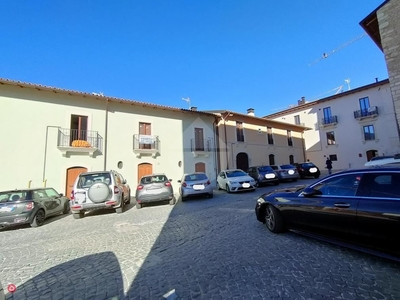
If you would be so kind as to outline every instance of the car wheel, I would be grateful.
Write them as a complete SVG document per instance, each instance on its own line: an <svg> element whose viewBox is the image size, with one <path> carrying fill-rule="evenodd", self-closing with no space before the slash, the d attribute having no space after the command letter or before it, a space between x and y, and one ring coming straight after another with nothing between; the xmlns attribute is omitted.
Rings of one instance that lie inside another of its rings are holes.
<svg viewBox="0 0 400 300"><path fill-rule="evenodd" d="M94 183L89 189L88 192L88 196L91 201L95 203L101 203L105 201L109 196L110 192L111 193L110 189L108 185L102 182L96 182L98 183Z"/></svg>
<svg viewBox="0 0 400 300"><path fill-rule="evenodd" d="M136 203L136 207L137 209L141 209L142 208L142 204L140 203Z"/></svg>
<svg viewBox="0 0 400 300"><path fill-rule="evenodd" d="M169 202L170 205L174 205L176 202L176 200L174 196Z"/></svg>
<svg viewBox="0 0 400 300"><path fill-rule="evenodd" d="M80 211L82 212L77 213L73 213L73 218L76 219L80 219L84 217L84 212Z"/></svg>
<svg viewBox="0 0 400 300"><path fill-rule="evenodd" d="M231 193L231 191L229 186L227 183L226 188L227 193Z"/></svg>
<svg viewBox="0 0 400 300"><path fill-rule="evenodd" d="M124 198L122 194L121 201L121 206L115 209L116 213L121 214L119 213L123 213L125 205Z"/></svg>
<svg viewBox="0 0 400 300"><path fill-rule="evenodd" d="M320 177L320 175L314 175L314 179L315 177L316 179Z"/></svg>
<svg viewBox="0 0 400 300"><path fill-rule="evenodd" d="M271 205L266 206L265 217L265 223L268 229L272 232L277 233L282 232L286 229L285 228L284 222L282 217L277 209Z"/></svg>
<svg viewBox="0 0 400 300"><path fill-rule="evenodd" d="M36 214L33 219L31 223L30 222L31 227L38 227L43 225L45 220L45 212L41 208Z"/></svg>
<svg viewBox="0 0 400 300"><path fill-rule="evenodd" d="M69 214L70 212L70 202L68 201L66 201L64 205L63 215L64 214Z"/></svg>
<svg viewBox="0 0 400 300"><path fill-rule="evenodd" d="M275 181L274 184L275 185L279 185L279 181Z"/></svg>
<svg viewBox="0 0 400 300"><path fill-rule="evenodd" d="M294 182L295 182L299 179L296 178L291 180L293 181Z"/></svg>
<svg viewBox="0 0 400 300"><path fill-rule="evenodd" d="M213 198L213 192L212 194L208 194L208 198Z"/></svg>

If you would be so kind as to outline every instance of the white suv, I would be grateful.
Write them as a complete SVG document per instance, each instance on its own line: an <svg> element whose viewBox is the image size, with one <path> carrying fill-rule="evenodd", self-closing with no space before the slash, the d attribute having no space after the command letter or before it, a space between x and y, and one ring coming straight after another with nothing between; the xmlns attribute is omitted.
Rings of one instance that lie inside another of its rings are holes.
<svg viewBox="0 0 400 300"><path fill-rule="evenodd" d="M75 181L70 198L70 206L74 218L77 219L84 217L85 212L96 209L106 208L115 209L117 213L122 213L125 205L130 203L130 188L125 179L117 172L112 170L110 171L86 172L80 174Z"/></svg>

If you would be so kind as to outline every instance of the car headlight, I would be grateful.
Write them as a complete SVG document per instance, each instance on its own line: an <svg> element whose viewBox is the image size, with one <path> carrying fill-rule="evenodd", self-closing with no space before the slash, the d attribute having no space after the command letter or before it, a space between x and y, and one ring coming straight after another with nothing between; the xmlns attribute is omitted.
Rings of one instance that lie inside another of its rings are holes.
<svg viewBox="0 0 400 300"><path fill-rule="evenodd" d="M257 199L257 203L260 204L265 203L265 200L261 197Z"/></svg>

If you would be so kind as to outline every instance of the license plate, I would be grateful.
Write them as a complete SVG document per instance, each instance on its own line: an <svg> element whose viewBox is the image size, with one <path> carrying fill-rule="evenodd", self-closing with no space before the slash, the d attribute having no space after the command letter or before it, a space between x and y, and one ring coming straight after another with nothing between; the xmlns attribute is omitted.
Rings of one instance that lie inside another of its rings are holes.
<svg viewBox="0 0 400 300"><path fill-rule="evenodd" d="M205 188L204 185L193 185L193 189L196 190L203 190Z"/></svg>
<svg viewBox="0 0 400 300"><path fill-rule="evenodd" d="M273 174L265 174L265 178L268 179L276 178L275 177L275 175Z"/></svg>
<svg viewBox="0 0 400 300"><path fill-rule="evenodd" d="M310 168L310 172L313 173L317 172L317 168L313 167L314 168Z"/></svg>
<svg viewBox="0 0 400 300"><path fill-rule="evenodd" d="M159 188L157 189L147 189L147 193L150 194L158 194L160 190Z"/></svg>
<svg viewBox="0 0 400 300"><path fill-rule="evenodd" d="M8 207L2 207L0 208L0 212L10 212L14 210L14 206L10 207L6 206Z"/></svg>
<svg viewBox="0 0 400 300"><path fill-rule="evenodd" d="M288 170L288 174L293 175L295 173L294 170Z"/></svg>
<svg viewBox="0 0 400 300"><path fill-rule="evenodd" d="M250 186L250 184L248 183L244 183L243 182L242 187L247 188L251 187Z"/></svg>

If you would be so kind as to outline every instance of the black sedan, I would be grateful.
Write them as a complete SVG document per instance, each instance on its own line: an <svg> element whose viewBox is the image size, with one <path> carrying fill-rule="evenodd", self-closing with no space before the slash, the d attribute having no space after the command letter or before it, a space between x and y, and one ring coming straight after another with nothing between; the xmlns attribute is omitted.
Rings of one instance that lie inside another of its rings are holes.
<svg viewBox="0 0 400 300"><path fill-rule="evenodd" d="M333 174L318 181L307 187L301 186L277 190L261 195L257 201L255 209L257 220L265 224L270 231L276 233L282 232L288 229L293 229L334 238L388 251L392 254L400 255L400 247L398 246L400 227L400 167L383 167L371 169L349 170Z"/></svg>
<svg viewBox="0 0 400 300"><path fill-rule="evenodd" d="M52 188L43 187L45 188L26 189L6 191L0 192L0 229L10 226L28 223L33 227L37 227L43 225L46 218L55 215L63 213L66 214L70 212L69 199Z"/></svg>
<svg viewBox="0 0 400 300"><path fill-rule="evenodd" d="M320 172L319 168L313 163L311 162L301 162L303 163L298 163L294 164L300 176L300 178L310 177L319 178L321 173Z"/></svg>

